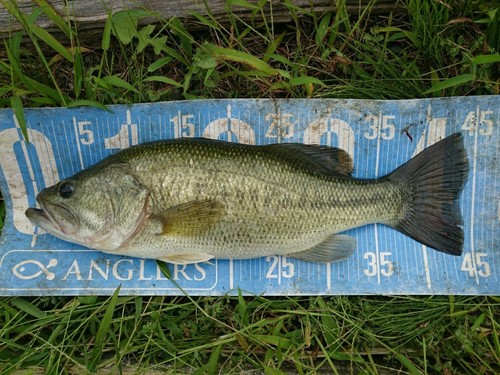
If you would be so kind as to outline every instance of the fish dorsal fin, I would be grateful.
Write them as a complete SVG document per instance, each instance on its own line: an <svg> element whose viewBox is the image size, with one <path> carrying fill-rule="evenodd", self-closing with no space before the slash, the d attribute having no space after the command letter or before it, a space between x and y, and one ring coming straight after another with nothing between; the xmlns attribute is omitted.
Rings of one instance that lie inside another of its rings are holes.
<svg viewBox="0 0 500 375"><path fill-rule="evenodd" d="M279 153L281 157L283 157L297 165L303 165L309 169L312 173L331 174L339 174L345 176L351 176L353 172L353 163L352 159L347 152L342 149L323 145L310 145L294 143L275 144L263 146L273 152Z"/></svg>
<svg viewBox="0 0 500 375"><path fill-rule="evenodd" d="M311 262L317 262L322 263L338 261L339 260L350 257L354 252L357 244L356 239L347 235L336 235L329 235L325 240L309 249L300 252L288 254L288 256L299 259Z"/></svg>
<svg viewBox="0 0 500 375"><path fill-rule="evenodd" d="M218 222L224 211L223 205L219 202L215 200L208 200L191 201L171 207L157 214L151 215L150 219L159 221L161 224L161 229L159 235L188 236L198 235L206 232L211 227Z"/></svg>
<svg viewBox="0 0 500 375"><path fill-rule="evenodd" d="M162 257L159 260L174 264L178 264L182 265L203 262L208 261L214 257L213 255L202 253L193 253L189 254L180 254Z"/></svg>

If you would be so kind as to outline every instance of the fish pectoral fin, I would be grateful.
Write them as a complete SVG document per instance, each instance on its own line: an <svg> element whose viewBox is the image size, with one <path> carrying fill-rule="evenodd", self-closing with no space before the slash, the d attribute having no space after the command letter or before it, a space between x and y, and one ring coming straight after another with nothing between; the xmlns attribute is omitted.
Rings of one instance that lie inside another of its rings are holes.
<svg viewBox="0 0 500 375"><path fill-rule="evenodd" d="M323 263L336 261L350 257L355 251L357 243L356 239L347 235L339 235L335 234L327 237L324 241L306 250L300 252L288 254L288 256L299 259L311 262L318 262Z"/></svg>
<svg viewBox="0 0 500 375"><path fill-rule="evenodd" d="M157 258L160 260L169 263L182 265L194 263L204 262L214 258L214 256L209 254L201 253L191 253L189 254L181 254L163 257Z"/></svg>
<svg viewBox="0 0 500 375"><path fill-rule="evenodd" d="M224 212L224 208L222 204L215 200L208 200L192 201L174 206L160 213L151 215L150 220L158 220L161 224L161 230L159 235L195 236L204 233L212 226L217 223Z"/></svg>

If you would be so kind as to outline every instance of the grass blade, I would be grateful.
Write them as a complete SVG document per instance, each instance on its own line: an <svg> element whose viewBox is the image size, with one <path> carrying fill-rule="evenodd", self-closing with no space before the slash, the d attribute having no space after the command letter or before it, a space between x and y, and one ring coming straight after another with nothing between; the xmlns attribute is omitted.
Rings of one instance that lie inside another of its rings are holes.
<svg viewBox="0 0 500 375"><path fill-rule="evenodd" d="M49 33L44 29L36 25L31 25L30 28L33 33L40 39L57 52L67 60L72 63L74 62L73 55L58 41Z"/></svg>
<svg viewBox="0 0 500 375"><path fill-rule="evenodd" d="M180 62L184 65L189 67L192 64L188 60L177 51L173 48L166 45L167 37L163 36L164 37L152 39L150 42L151 45L154 49L155 54L159 55L161 51L165 52L169 55L175 60Z"/></svg>
<svg viewBox="0 0 500 375"><path fill-rule="evenodd" d="M177 82L174 80L167 77L161 76L152 76L145 78L144 81L149 82L160 82L171 85L177 87L182 88L183 86L181 83Z"/></svg>
<svg viewBox="0 0 500 375"><path fill-rule="evenodd" d="M23 298L14 298L11 302L11 303L22 311L38 319L41 319L47 316L46 312L42 311L37 307Z"/></svg>
<svg viewBox="0 0 500 375"><path fill-rule="evenodd" d="M68 25L63 18L59 15L51 4L46 0L33 0L42 10L49 19L56 24L59 29L69 38L71 37L71 30Z"/></svg>
<svg viewBox="0 0 500 375"><path fill-rule="evenodd" d="M188 11L188 14L197 19L200 23L200 24L205 26L209 29L220 30L220 26L215 20L207 18L199 13L195 11Z"/></svg>
<svg viewBox="0 0 500 375"><path fill-rule="evenodd" d="M500 54L492 54L490 55L479 55L474 57L472 61L472 64L476 65L483 64L487 64L491 63L500 62Z"/></svg>
<svg viewBox="0 0 500 375"><path fill-rule="evenodd" d="M220 355L222 351L222 344L218 344L213 350L209 358L207 365L207 373L210 374L215 374L217 371Z"/></svg>
<svg viewBox="0 0 500 375"><path fill-rule="evenodd" d="M136 93L139 93L139 91L129 83L117 76L106 76L108 77L103 77L102 80L109 85L121 88L132 91Z"/></svg>
<svg viewBox="0 0 500 375"><path fill-rule="evenodd" d="M438 91L443 90L457 86L462 85L471 81L475 79L473 74L463 74L440 82L434 85L429 89L423 92L422 95L426 95Z"/></svg>
<svg viewBox="0 0 500 375"><path fill-rule="evenodd" d="M165 65L169 63L173 60L170 56L166 56L159 59L154 62L148 67L147 71L151 73L159 69Z"/></svg>
<svg viewBox="0 0 500 375"><path fill-rule="evenodd" d="M218 47L211 45L206 45L205 47L210 54L212 56L217 59L225 61L231 61L241 63L249 66L258 71L270 76L278 73L278 71L262 60L248 53L241 51L235 50L230 48Z"/></svg>
<svg viewBox="0 0 500 375"><path fill-rule="evenodd" d="M407 358L404 354L399 353L397 356L398 360L406 367L411 375L421 375L422 373L413 363L412 361Z"/></svg>
<svg viewBox="0 0 500 375"><path fill-rule="evenodd" d="M157 260L156 263L162 274L164 276L168 279L171 280L171 272L169 268L167 263L163 261Z"/></svg>
<svg viewBox="0 0 500 375"><path fill-rule="evenodd" d="M114 112L111 110L106 106L98 102L91 100L82 99L80 100L76 100L69 103L67 107L70 108L78 107L83 106L88 106L98 108L111 113Z"/></svg>
<svg viewBox="0 0 500 375"><path fill-rule="evenodd" d="M28 134L27 132L27 128L22 101L18 96L12 96L10 99L11 106L14 112L15 116L23 135L24 139L28 142L29 142Z"/></svg>
<svg viewBox="0 0 500 375"><path fill-rule="evenodd" d="M101 42L101 47L104 51L108 51L110 46L110 42L112 29L112 17L108 16L106 20L106 21Z"/></svg>
<svg viewBox="0 0 500 375"><path fill-rule="evenodd" d="M109 301L109 303L105 313L101 321L97 332L95 338L94 347L91 354L91 358L90 363L88 367L91 371L95 371L96 365L100 362L102 355L102 351L104 347L106 335L107 335L110 328L113 315L117 302L120 290L121 287L118 287L113 294Z"/></svg>
<svg viewBox="0 0 500 375"><path fill-rule="evenodd" d="M315 84L322 86L326 86L326 84L322 81L321 80L314 77L306 76L298 76L300 77L295 77L291 79L290 78L289 84L292 86L297 86Z"/></svg>

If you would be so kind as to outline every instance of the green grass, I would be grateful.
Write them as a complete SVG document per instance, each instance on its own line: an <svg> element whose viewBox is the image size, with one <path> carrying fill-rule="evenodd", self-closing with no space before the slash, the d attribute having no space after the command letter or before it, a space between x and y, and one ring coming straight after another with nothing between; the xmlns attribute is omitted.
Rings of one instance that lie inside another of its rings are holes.
<svg viewBox="0 0 500 375"><path fill-rule="evenodd" d="M0 107L13 107L23 127L22 108L44 106L102 105L198 98L257 97L300 98L308 97L398 99L438 96L500 94L500 11L496 11L494 1L436 1L410 0L404 14L372 15L370 6L358 15L347 15L342 3L337 13L316 14L291 7L290 23L280 25L261 20L259 6L248 6L255 19L244 22L229 12L229 22L223 25L209 16L193 15L202 28L192 31L178 20L159 20L155 26L138 26L140 18L150 15L144 11L121 12L108 19L101 43L91 46L84 43L73 26L45 7L29 15L20 14L11 1L0 0L24 26L24 32L12 34L3 45L7 57L0 59ZM109 297L21 297L0 299L0 372L8 374L20 369L49 374L101 371L115 374L131 369L203 373L240 373L248 371L270 374L326 372L376 374L396 373L489 374L500 373L500 299L493 297L358 297L125 297L116 295ZM52 18L71 43L65 47L33 23L41 11ZM32 40L32 49L20 43L23 34ZM0 199L0 218L5 208Z"/></svg>
<svg viewBox="0 0 500 375"><path fill-rule="evenodd" d="M206 298L170 297L119 297L115 295L111 298L91 297L63 297L9 298L0 301L3 310L1 334L2 344L0 363L6 374L17 368L43 368L46 373L63 373L71 369L77 373L103 368L118 370L132 365L144 369L168 369L181 372L191 368L197 373L239 373L243 370L260 369L272 374L280 374L293 370L299 373L313 373L326 368L331 372L343 373L349 366L368 374L386 373L390 369L411 373L496 373L500 357L498 340L499 330L498 315L500 300L486 297L349 297L266 298L262 297Z"/></svg>

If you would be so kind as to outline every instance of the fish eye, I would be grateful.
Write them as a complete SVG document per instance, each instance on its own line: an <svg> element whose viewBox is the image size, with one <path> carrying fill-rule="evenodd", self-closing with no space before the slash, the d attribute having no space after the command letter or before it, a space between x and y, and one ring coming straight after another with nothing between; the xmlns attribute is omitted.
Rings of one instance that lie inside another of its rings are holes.
<svg viewBox="0 0 500 375"><path fill-rule="evenodd" d="M70 198L72 195L74 191L74 187L72 183L71 182L65 181L66 182L62 182L59 186L59 195L63 198Z"/></svg>

